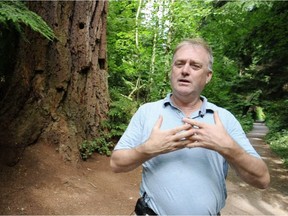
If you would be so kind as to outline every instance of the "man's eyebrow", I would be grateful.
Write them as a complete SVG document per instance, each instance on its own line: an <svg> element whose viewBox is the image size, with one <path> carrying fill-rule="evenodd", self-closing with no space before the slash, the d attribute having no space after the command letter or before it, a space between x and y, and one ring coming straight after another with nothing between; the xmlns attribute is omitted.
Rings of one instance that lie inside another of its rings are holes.
<svg viewBox="0 0 288 216"><path fill-rule="evenodd" d="M182 59L175 59L174 63L175 62L186 62L186 60Z"/></svg>
<svg viewBox="0 0 288 216"><path fill-rule="evenodd" d="M191 64L197 64L201 65L205 64L199 61L195 60L180 59L176 59L174 62L174 63L178 62L176 63L181 63L189 61L189 64L193 63Z"/></svg>

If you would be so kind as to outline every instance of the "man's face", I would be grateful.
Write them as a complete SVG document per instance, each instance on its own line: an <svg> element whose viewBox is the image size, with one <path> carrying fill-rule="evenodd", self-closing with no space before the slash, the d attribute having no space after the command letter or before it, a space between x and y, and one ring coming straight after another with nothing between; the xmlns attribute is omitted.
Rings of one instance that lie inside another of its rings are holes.
<svg viewBox="0 0 288 216"><path fill-rule="evenodd" d="M208 66L209 60L208 54L206 50L200 46L184 45L175 53L172 67L171 78L171 83L173 94L184 96L199 96L207 83L209 82L212 76L212 72L208 70Z"/></svg>

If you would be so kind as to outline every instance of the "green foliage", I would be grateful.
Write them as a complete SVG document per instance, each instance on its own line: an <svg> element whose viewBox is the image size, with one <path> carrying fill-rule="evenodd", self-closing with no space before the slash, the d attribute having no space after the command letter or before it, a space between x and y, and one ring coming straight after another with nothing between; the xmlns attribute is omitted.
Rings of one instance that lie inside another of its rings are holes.
<svg viewBox="0 0 288 216"><path fill-rule="evenodd" d="M2 27L7 28L11 28L11 24L19 33L22 33L22 30L21 25L23 24L30 27L33 30L39 33L49 40L51 40L55 38L53 31L40 16L33 12L28 9L23 2L14 0L9 0L11 1L0 1L0 23Z"/></svg>
<svg viewBox="0 0 288 216"><path fill-rule="evenodd" d="M264 104L265 111L266 117L267 126L268 126L270 131L273 132L281 131L288 128L287 126L288 118L287 111L288 103L288 99L284 100L280 100L266 101Z"/></svg>
<svg viewBox="0 0 288 216"><path fill-rule="evenodd" d="M266 102L265 107L266 107L265 111L266 117L266 123L269 129L269 133L266 135L265 139L268 144L270 144L271 149L283 159L285 165L288 169L288 134L287 123L288 119L287 112L286 113L286 115L280 114L285 111L282 110L284 106L286 111L287 109L288 105L288 101L287 99L283 101L279 101L275 100L274 101Z"/></svg>
<svg viewBox="0 0 288 216"><path fill-rule="evenodd" d="M245 133L247 133L252 130L253 126L253 124L254 120L251 113L247 113L246 115L236 115L236 117L239 121Z"/></svg>
<svg viewBox="0 0 288 216"><path fill-rule="evenodd" d="M256 107L256 120L261 121L265 121L266 116L264 112L262 107Z"/></svg>
<svg viewBox="0 0 288 216"><path fill-rule="evenodd" d="M110 133L111 139L115 140L119 139L127 127L128 124L132 116L136 111L139 104L135 101L132 100L126 96L120 94L116 91L112 89L111 90L110 92L111 96L112 102L111 102L107 120L103 122L103 127L108 130L110 131Z"/></svg>
<svg viewBox="0 0 288 216"><path fill-rule="evenodd" d="M124 117L122 113L128 111L120 108L122 103L119 97L121 95L134 101L135 106L142 103L163 98L170 90L169 77L172 49L177 43L185 38L196 36L204 37L213 48L215 62L213 68L213 78L203 93L210 101L229 110L236 115L246 132L251 129L254 120L266 120L270 130L276 133L288 128L287 110L288 74L287 50L288 44L287 32L288 28L287 22L288 18L288 1L280 1L189 1L185 2L157 0L158 1L142 1L140 16L136 26L136 12L140 1L111 1L109 5L108 30L109 88L113 89L114 95L119 95L113 101L113 115ZM125 125L126 119L122 126L114 129L120 134ZM136 27L139 38L139 43L136 47Z"/></svg>
<svg viewBox="0 0 288 216"><path fill-rule="evenodd" d="M266 137L266 140L272 150L273 151L283 159L285 167L287 167L288 169L288 130L284 130L276 132L275 131L272 133L268 133Z"/></svg>
<svg viewBox="0 0 288 216"><path fill-rule="evenodd" d="M139 86L143 86L142 78L147 70L148 66L143 63L145 56L142 56L142 52L141 47L136 47L135 31L136 27L135 18L136 20L137 2L135 1L113 1L109 3L109 9L107 30L108 42L108 49L109 79L109 87L113 88L117 88L119 92L131 98L135 96L139 93ZM139 79L138 83L135 81ZM133 91L133 95L129 95L132 93Z"/></svg>
<svg viewBox="0 0 288 216"><path fill-rule="evenodd" d="M183 1L174 1L171 6L171 14L172 18L171 21L173 22L172 27L173 46L174 46L180 41L186 38L189 38L197 36L201 36L201 31L199 31L202 23L202 20L206 18L205 17L211 13L212 7L212 2L210 1L190 1L184 4L183 5Z"/></svg>
<svg viewBox="0 0 288 216"><path fill-rule="evenodd" d="M288 45L287 33L288 29L286 22L287 18L288 3L283 1L239 1L235 2L226 2L220 6L215 8L205 19L201 32L212 44L214 49L216 64L214 68L217 82L209 92L213 100L222 104L240 117L247 114L251 107L263 107L265 110L266 118L273 119L274 124L270 126L278 130L288 127L286 110L287 90L286 86L288 82L287 61L283 61L288 57L284 50ZM230 67L228 67L222 59L227 59L230 63ZM213 92L217 92L218 97L213 96ZM261 113L258 109L257 116ZM225 74L230 71L229 75ZM220 66L217 62L221 62ZM230 73L235 70L235 73Z"/></svg>
<svg viewBox="0 0 288 216"><path fill-rule="evenodd" d="M137 102L134 102L129 98L120 94L112 89L110 93L112 101L110 107L108 114L108 119L101 122L99 130L99 134L97 138L91 141L85 141L80 145L79 149L81 157L84 160L88 159L91 155L95 152L109 156L111 155L111 151L117 141L121 136L125 130L132 116L135 112L138 106Z"/></svg>
<svg viewBox="0 0 288 216"><path fill-rule="evenodd" d="M103 132L99 137L91 141L85 140L79 147L80 155L83 160L87 160L94 152L98 152L99 154L104 155L110 156L111 154L111 148L114 146L112 142L107 142L107 138Z"/></svg>
<svg viewBox="0 0 288 216"><path fill-rule="evenodd" d="M8 88L10 81L13 77L13 72L16 59L15 58L16 53L18 44L19 35L25 38L22 27L23 25L29 27L33 30L39 33L43 36L49 40L56 38L52 30L40 16L33 12L28 9L23 2L19 1L10 1L0 1L0 26L1 24L0 33L0 99L3 95L3 89Z"/></svg>

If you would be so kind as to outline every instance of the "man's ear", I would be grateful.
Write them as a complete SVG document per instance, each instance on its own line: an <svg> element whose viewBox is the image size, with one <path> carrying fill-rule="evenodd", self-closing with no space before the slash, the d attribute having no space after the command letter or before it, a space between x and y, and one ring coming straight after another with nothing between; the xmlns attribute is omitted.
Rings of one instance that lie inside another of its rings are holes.
<svg viewBox="0 0 288 216"><path fill-rule="evenodd" d="M212 78L212 73L213 75L212 71L208 71L206 79L206 84L208 84Z"/></svg>

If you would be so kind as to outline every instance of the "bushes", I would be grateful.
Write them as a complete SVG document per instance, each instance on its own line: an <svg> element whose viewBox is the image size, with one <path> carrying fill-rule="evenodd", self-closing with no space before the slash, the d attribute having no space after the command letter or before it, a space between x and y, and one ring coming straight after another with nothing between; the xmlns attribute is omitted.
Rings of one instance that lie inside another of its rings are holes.
<svg viewBox="0 0 288 216"><path fill-rule="evenodd" d="M253 121L252 115L253 114L249 113L248 114L244 116L240 115L236 115L237 121L238 119L240 123L245 133L246 133L252 130L253 126L254 119Z"/></svg>
<svg viewBox="0 0 288 216"><path fill-rule="evenodd" d="M266 140L272 150L284 160L284 166L288 168L288 130L283 130L279 132L269 132L266 137Z"/></svg>
<svg viewBox="0 0 288 216"><path fill-rule="evenodd" d="M83 160L87 160L93 153L93 152L97 152L102 155L105 155L110 156L111 154L111 148L114 146L112 142L108 141L110 139L104 135L105 136L100 136L100 137L93 140L94 141L89 141L85 140L79 147L80 155Z"/></svg>
<svg viewBox="0 0 288 216"><path fill-rule="evenodd" d="M138 107L138 103L127 97L122 95L115 91L111 90L110 93L112 100L108 114L108 119L102 122L101 123L99 135L95 139L90 141L86 140L79 146L80 155L83 160L87 159L94 153L92 152L97 152L103 155L110 156L113 148L118 140L124 132L132 116Z"/></svg>

